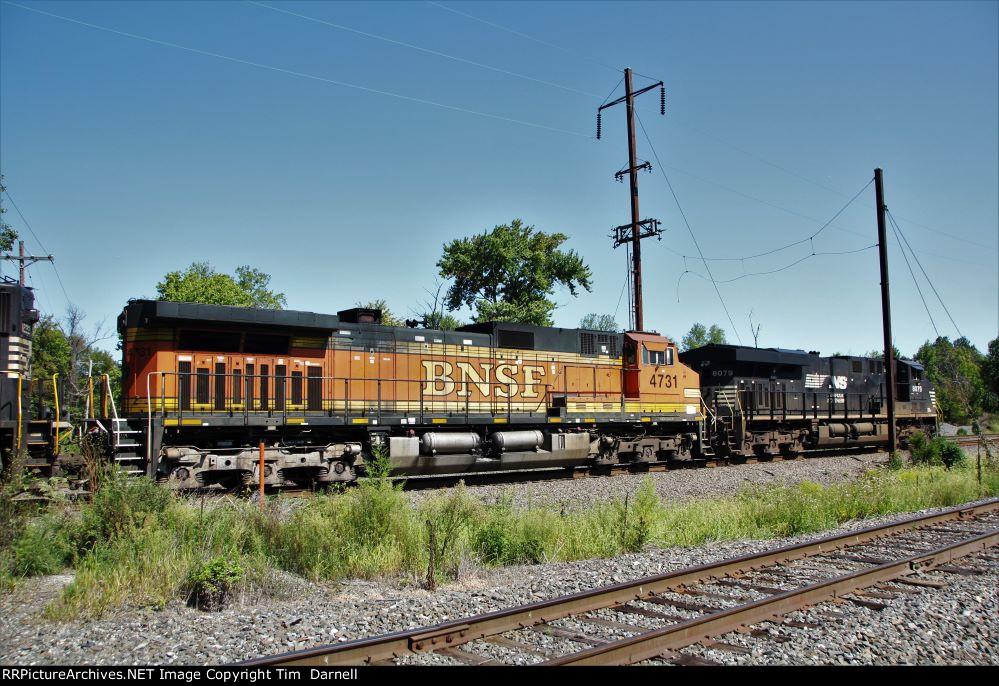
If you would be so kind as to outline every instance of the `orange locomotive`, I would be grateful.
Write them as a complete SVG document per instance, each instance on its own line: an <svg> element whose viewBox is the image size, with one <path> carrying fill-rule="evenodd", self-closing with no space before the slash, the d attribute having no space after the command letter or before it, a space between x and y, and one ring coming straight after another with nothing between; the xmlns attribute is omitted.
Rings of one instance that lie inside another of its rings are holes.
<svg viewBox="0 0 999 686"><path fill-rule="evenodd" d="M697 457L702 420L698 375L678 361L674 342L652 333L615 333L503 323L474 324L451 332L380 325L380 312L357 307L334 315L138 300L127 304L117 323L124 340L122 407L112 418L115 460L132 473L144 473L179 489L215 484L231 487L259 481L260 447L263 443L265 482L276 487L352 480L376 451L386 453L396 474L423 474L677 460Z"/></svg>

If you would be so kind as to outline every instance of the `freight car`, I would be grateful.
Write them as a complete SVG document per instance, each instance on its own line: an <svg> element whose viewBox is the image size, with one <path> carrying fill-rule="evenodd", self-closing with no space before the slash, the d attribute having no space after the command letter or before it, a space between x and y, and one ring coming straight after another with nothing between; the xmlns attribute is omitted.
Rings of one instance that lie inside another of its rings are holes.
<svg viewBox="0 0 999 686"><path fill-rule="evenodd" d="M884 444L888 441L887 400L883 360L841 355L822 357L816 352L712 344L681 353L680 359L698 372L707 416L704 439L719 458L776 455L794 456L806 449ZM901 445L916 429L933 434L937 427L934 392L921 365L910 360L895 360L896 424Z"/></svg>
<svg viewBox="0 0 999 686"><path fill-rule="evenodd" d="M474 324L449 332L382 325L379 311L357 307L332 315L140 300L129 302L117 321L123 340L122 406L104 425L113 437L114 459L129 472L147 475L175 488L257 484L262 461L264 483L275 487L352 481L375 453L386 453L394 473L407 475L679 460L700 457L702 419L698 375L678 360L675 343L655 333L614 333L502 323Z"/></svg>

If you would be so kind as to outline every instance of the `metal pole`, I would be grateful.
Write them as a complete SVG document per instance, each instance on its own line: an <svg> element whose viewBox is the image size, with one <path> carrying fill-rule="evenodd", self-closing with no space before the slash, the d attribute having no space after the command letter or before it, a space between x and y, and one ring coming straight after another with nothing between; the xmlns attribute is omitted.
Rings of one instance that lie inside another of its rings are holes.
<svg viewBox="0 0 999 686"><path fill-rule="evenodd" d="M262 439L259 444L259 484L260 504L259 502L260 511L263 512L265 503L264 491L265 477L265 444Z"/></svg>
<svg viewBox="0 0 999 686"><path fill-rule="evenodd" d="M886 382L889 441L889 452L894 452L897 448L897 442L895 420L895 399L896 393L895 384L894 361L892 341L887 250L884 195L882 170L878 168L874 170L875 180L880 267L883 322L884 352Z"/></svg>
<svg viewBox="0 0 999 686"><path fill-rule="evenodd" d="M634 326L636 331L643 331L643 306L641 272L641 257L640 240L636 142L634 110L634 100L632 84L632 70L626 67L625 72L626 104L629 153L629 176L631 200L632 240L632 265L634 298L633 307Z"/></svg>
<svg viewBox="0 0 999 686"><path fill-rule="evenodd" d="M19 255L20 277L20 286L24 287L25 283L25 263L24 242L22 239L19 243Z"/></svg>

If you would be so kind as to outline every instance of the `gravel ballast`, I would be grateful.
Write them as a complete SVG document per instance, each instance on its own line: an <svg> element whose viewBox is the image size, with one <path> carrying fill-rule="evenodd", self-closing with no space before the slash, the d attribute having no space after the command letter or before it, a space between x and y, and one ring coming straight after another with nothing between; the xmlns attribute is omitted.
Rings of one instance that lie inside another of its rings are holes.
<svg viewBox="0 0 999 686"><path fill-rule="evenodd" d="M609 559L466 570L461 579L432 593L407 580L315 584L290 576L285 581L288 588L280 599L243 598L239 604L217 613L203 613L175 600L162 609L119 610L98 620L52 623L40 618L41 610L73 577L66 575L30 579L0 598L0 664L220 664L418 627L764 550L897 519L893 516L847 524L832 532L779 540L726 542L697 548L653 549ZM947 588L902 595L881 612L847 604L794 614L806 623L815 611L822 614L822 629L776 628L788 640L778 643L737 635L724 638L727 643L746 645L747 654L692 647L683 652L726 664L999 664L999 562L976 562L987 569L985 575L944 575ZM885 454L830 458L651 474L659 494L673 501L737 492L747 481L794 483L806 480L827 483L846 480L886 460ZM471 495L489 501L511 491L515 503L584 505L594 500L632 492L646 475L468 488ZM421 663L454 664L451 658L439 656L414 660ZM495 658L510 653L497 646ZM413 492L412 497L426 497L426 492ZM554 648L561 640L548 638Z"/></svg>
<svg viewBox="0 0 999 686"><path fill-rule="evenodd" d="M545 506L564 510L584 508L596 500L622 498L635 492L645 479L652 479L657 494L663 501L676 503L711 497L721 497L735 494L748 485L786 484L791 485L807 481L825 485L851 480L870 470L887 464L888 454L871 452L852 455L815 458L702 468L576 479L561 479L521 483L506 483L465 487L469 494L490 505L508 497L514 507ZM433 495L443 493L449 489L407 491L411 503L416 504Z"/></svg>

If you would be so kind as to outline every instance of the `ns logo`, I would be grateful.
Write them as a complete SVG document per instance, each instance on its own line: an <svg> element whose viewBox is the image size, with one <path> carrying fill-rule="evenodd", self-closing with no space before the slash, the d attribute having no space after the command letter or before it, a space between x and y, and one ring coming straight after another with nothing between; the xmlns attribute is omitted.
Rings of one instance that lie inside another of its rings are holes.
<svg viewBox="0 0 999 686"><path fill-rule="evenodd" d="M848 381L846 375L842 375L838 376L831 376L831 383L833 387L838 390L846 390Z"/></svg>

